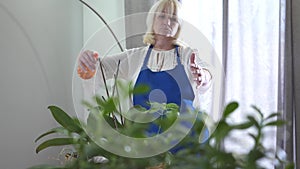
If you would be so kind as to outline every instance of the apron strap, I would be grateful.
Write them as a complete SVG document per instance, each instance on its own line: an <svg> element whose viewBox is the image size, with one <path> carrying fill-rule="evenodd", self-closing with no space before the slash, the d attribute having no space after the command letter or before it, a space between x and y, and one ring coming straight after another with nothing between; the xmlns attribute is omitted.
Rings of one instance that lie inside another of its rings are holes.
<svg viewBox="0 0 300 169"><path fill-rule="evenodd" d="M182 65L180 58L179 52L179 48L177 44L175 47L176 49L177 59L177 63L178 65Z"/></svg>
<svg viewBox="0 0 300 169"><path fill-rule="evenodd" d="M147 69L147 66L146 66L148 62L150 55L151 52L153 48L153 45L151 44L148 49L146 56L144 60L143 65L141 70Z"/></svg>

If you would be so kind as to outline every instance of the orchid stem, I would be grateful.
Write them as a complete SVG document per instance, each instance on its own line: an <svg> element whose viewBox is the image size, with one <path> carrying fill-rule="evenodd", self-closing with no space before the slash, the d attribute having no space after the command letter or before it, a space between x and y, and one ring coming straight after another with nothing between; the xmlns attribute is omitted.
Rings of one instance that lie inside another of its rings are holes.
<svg viewBox="0 0 300 169"><path fill-rule="evenodd" d="M107 95L108 99L110 97L107 85L106 80L104 73L102 62L100 60L99 65L100 67L103 80ZM114 113L109 114L112 115L114 122L116 130L118 128L117 125L116 120L117 120L114 114ZM104 100L105 102L105 99Z"/></svg>

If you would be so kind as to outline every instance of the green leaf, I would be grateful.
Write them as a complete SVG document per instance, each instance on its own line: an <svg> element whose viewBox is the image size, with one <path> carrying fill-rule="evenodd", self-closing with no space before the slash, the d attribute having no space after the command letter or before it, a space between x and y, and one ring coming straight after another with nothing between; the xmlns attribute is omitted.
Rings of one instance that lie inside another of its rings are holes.
<svg viewBox="0 0 300 169"><path fill-rule="evenodd" d="M225 117L227 117L239 107L237 106L239 106L237 102L232 102L228 104L225 109L223 115Z"/></svg>
<svg viewBox="0 0 300 169"><path fill-rule="evenodd" d="M148 113L148 110L145 108L139 105L133 105L135 106L131 107L130 108L127 112L128 114L133 113L137 114L135 113L141 113L145 114Z"/></svg>
<svg viewBox="0 0 300 169"><path fill-rule="evenodd" d="M249 121L241 124L235 125L230 126L234 129L245 129L249 128L254 125L253 121Z"/></svg>
<svg viewBox="0 0 300 169"><path fill-rule="evenodd" d="M220 121L218 124L218 125L212 135L216 140L216 142L217 144L221 142L223 139L227 137L229 133L232 129L232 127L228 125L225 121Z"/></svg>
<svg viewBox="0 0 300 169"><path fill-rule="evenodd" d="M92 104L87 101L82 101L82 104L88 108L91 109L94 107Z"/></svg>
<svg viewBox="0 0 300 169"><path fill-rule="evenodd" d="M257 139L255 135L251 133L249 133L249 136L253 138L254 141L258 140Z"/></svg>
<svg viewBox="0 0 300 169"><path fill-rule="evenodd" d="M102 96L102 98L98 96L95 97L96 102L99 106L104 104L104 98Z"/></svg>
<svg viewBox="0 0 300 169"><path fill-rule="evenodd" d="M270 119L274 117L282 115L279 113L273 113L271 114L267 117L264 119L266 120Z"/></svg>
<svg viewBox="0 0 300 169"><path fill-rule="evenodd" d="M86 145L85 144L84 151L85 152L87 157L99 156L100 155L106 157L111 157L115 155L111 153L102 148L97 144L94 142L92 142L90 143Z"/></svg>
<svg viewBox="0 0 300 169"><path fill-rule="evenodd" d="M260 127L259 123L258 122L254 116L247 116L247 119L251 122L258 128Z"/></svg>
<svg viewBox="0 0 300 169"><path fill-rule="evenodd" d="M66 113L63 110L56 106L50 106L47 108L49 108L53 116L58 123L65 128L71 132L75 132L79 134L84 130Z"/></svg>
<svg viewBox="0 0 300 169"><path fill-rule="evenodd" d="M162 115L157 119L153 122L156 124L161 127L162 132L163 131L166 131L171 125L172 127L172 125L177 118L178 117L178 113L176 112L167 112L166 114Z"/></svg>
<svg viewBox="0 0 300 169"><path fill-rule="evenodd" d="M51 139L44 142L39 145L36 149L36 153L39 153L40 151L52 146L60 146L64 145L77 144L77 142L72 138L53 138L55 139Z"/></svg>
<svg viewBox="0 0 300 169"><path fill-rule="evenodd" d="M68 168L59 166L45 165L36 165L38 166L33 166L29 168L26 169L66 169Z"/></svg>
<svg viewBox="0 0 300 169"><path fill-rule="evenodd" d="M100 109L103 114L107 114L112 113L117 111L117 110L114 98L112 97L110 97L106 99L98 97L96 97L96 101L99 106L99 111Z"/></svg>
<svg viewBox="0 0 300 169"><path fill-rule="evenodd" d="M116 128L117 127L118 128L122 126L118 121L118 120L113 118L113 117L108 116L110 115L103 115L103 116L105 120L112 128Z"/></svg>
<svg viewBox="0 0 300 169"><path fill-rule="evenodd" d="M74 123L78 126L81 126L81 124L80 120L76 117L74 118L73 119ZM81 127L80 127L81 129L83 128Z"/></svg>
<svg viewBox="0 0 300 169"><path fill-rule="evenodd" d="M260 109L256 106L254 105L251 106L251 107L256 110L259 114L262 119L264 116Z"/></svg>
<svg viewBox="0 0 300 169"><path fill-rule="evenodd" d="M286 165L285 169L294 169L295 167L294 163L290 163Z"/></svg>
<svg viewBox="0 0 300 169"><path fill-rule="evenodd" d="M248 155L248 160L247 158L249 165L250 163L255 164L256 161L264 157L265 155L262 151L258 149L253 149L255 150L251 150Z"/></svg>
<svg viewBox="0 0 300 169"><path fill-rule="evenodd" d="M117 111L114 99L112 98L108 98L107 101L105 101L103 105L102 104L103 108L104 114L110 113L114 113L113 112Z"/></svg>
<svg viewBox="0 0 300 169"><path fill-rule="evenodd" d="M143 94L148 92L149 90L150 92L150 89L148 85L141 84L136 86L135 87L132 91L133 94Z"/></svg>
<svg viewBox="0 0 300 169"><path fill-rule="evenodd" d="M50 130L49 131L42 134L37 138L35 139L35 143L36 142L42 138L48 135L55 133L61 133L65 134L67 130L65 128L61 127L56 127L58 128L54 128Z"/></svg>
<svg viewBox="0 0 300 169"><path fill-rule="evenodd" d="M173 103L170 103L166 104L166 109L171 111L175 111L178 112L179 110L179 106L177 104Z"/></svg>
<svg viewBox="0 0 300 169"><path fill-rule="evenodd" d="M285 122L287 121L281 120L275 120L277 121L273 121L266 124L263 126L281 126L287 123Z"/></svg>

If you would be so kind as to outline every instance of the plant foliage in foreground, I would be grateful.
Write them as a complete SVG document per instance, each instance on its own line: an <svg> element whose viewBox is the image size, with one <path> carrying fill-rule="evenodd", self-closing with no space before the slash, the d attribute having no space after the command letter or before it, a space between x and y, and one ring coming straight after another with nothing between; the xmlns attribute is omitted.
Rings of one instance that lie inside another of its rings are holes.
<svg viewBox="0 0 300 169"><path fill-rule="evenodd" d="M254 114L248 116L246 121L240 124L229 124L227 121L228 117L238 108L238 102L231 102L225 108L221 120L215 124L215 129L208 139L203 143L199 143L199 135L204 125L203 121L197 121L193 127L197 137L188 135L180 144L188 143L194 146L188 146L175 154L167 152L148 158L127 158L116 155L105 150L96 144L85 131L83 125L95 125L93 121L93 116L90 116L87 124L80 123L79 119L71 117L59 107L53 106L48 107L54 118L61 126L52 129L38 137L35 142L51 134L59 134L64 136L62 137L49 139L39 144L36 149L36 153L53 146L63 146L70 145L74 148L73 152L65 154L66 159L65 164L61 166L41 165L31 167L30 169L100 169L151 169L159 169L167 168L176 169L263 169L265 166L260 166L259 161L265 159L276 162L277 166L283 166L287 169L294 169L293 164L286 161L279 156L276 152L266 149L262 143L265 128L283 126L285 122L275 117L279 117L279 113L274 113L266 117L263 114L257 107L253 106ZM92 114L95 116L101 115L107 120L110 125L125 134L135 138L147 137L144 132L148 125L137 124L125 119L119 121L111 114L117 111L117 105L114 98L105 99L97 98L98 108L98 114ZM222 148L222 144L232 131L237 130L246 131L251 128L256 131L249 134L255 143L248 153L242 154L236 154L226 151ZM153 107L161 109L168 113L163 120L159 119L154 122L160 124L165 124L165 128L171 125L177 117L178 106L171 104L157 104Z"/></svg>

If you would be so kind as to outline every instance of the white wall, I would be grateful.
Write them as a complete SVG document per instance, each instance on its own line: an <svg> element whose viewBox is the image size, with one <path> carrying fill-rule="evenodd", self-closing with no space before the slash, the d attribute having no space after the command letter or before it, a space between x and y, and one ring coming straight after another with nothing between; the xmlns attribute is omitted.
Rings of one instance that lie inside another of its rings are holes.
<svg viewBox="0 0 300 169"><path fill-rule="evenodd" d="M0 0L0 65L0 132L0 169L23 169L41 163L60 163L56 159L61 148L54 149L50 148L35 155L35 148L37 145L33 140L40 134L57 125L47 108L47 106L54 104L59 106L74 116L73 110L72 95L72 76L75 59L82 46L83 37L82 34L82 6L79 1L69 0Z"/></svg>
<svg viewBox="0 0 300 169"><path fill-rule="evenodd" d="M83 11L83 36L85 48L90 50L94 50L100 53L100 55L106 54L113 46L115 46L110 53L120 52L120 49L116 46L116 42L112 35L104 24L91 10L84 6ZM111 28L116 35L118 39L122 44L123 49L125 45L125 36L124 7L124 0L87 0L88 4L96 10L104 19Z"/></svg>

